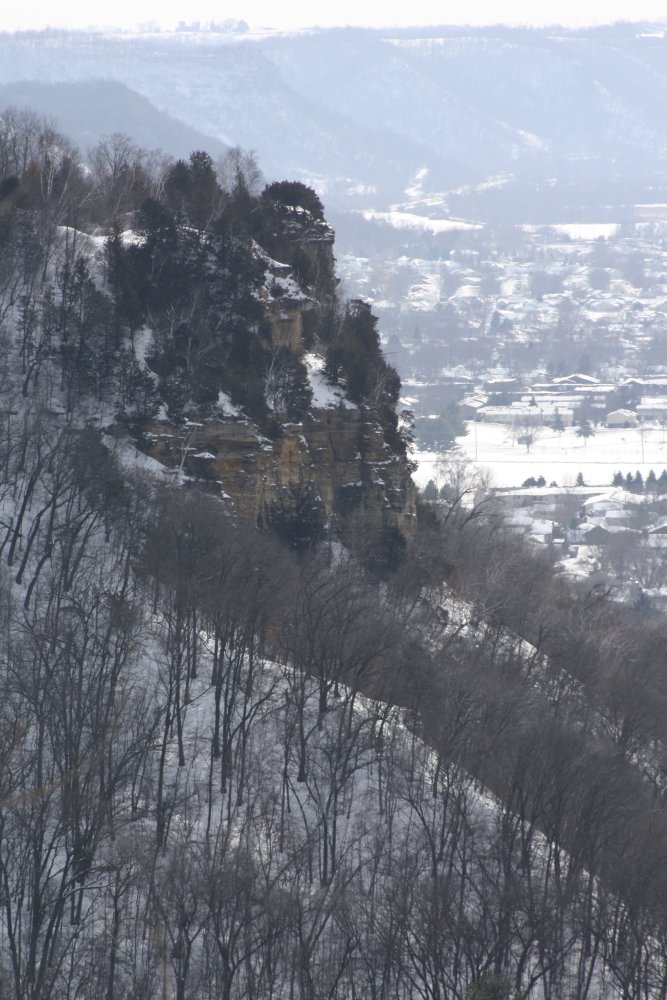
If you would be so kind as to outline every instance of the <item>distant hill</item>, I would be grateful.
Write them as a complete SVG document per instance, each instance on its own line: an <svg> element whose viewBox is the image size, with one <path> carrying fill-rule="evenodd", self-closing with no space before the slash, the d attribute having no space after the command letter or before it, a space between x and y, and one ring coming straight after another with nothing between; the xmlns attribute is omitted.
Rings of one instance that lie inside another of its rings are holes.
<svg viewBox="0 0 667 1000"><path fill-rule="evenodd" d="M67 133L83 151L96 143L102 136L118 132L127 135L145 149L159 149L176 157L187 157L193 149L204 149L214 157L223 154L227 147L218 139L204 133L160 110L145 97L118 81L99 80L42 83L32 80L24 80L0 85L0 109L9 106L28 107L53 119L61 130Z"/></svg>

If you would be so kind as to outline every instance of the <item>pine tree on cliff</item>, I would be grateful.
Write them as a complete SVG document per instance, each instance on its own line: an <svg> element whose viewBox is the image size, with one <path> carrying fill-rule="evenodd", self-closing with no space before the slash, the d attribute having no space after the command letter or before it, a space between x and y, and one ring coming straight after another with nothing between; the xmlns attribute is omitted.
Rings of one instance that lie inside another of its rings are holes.
<svg viewBox="0 0 667 1000"><path fill-rule="evenodd" d="M367 303L360 300L352 300L347 305L338 334L332 341L327 350L326 363L326 374L335 381L344 380L351 399L358 403L368 403L375 394L379 381L384 381L386 391L393 401L397 401L399 385L394 369L386 363L382 353L376 318Z"/></svg>
<svg viewBox="0 0 667 1000"><path fill-rule="evenodd" d="M353 401L368 408L383 428L385 439L396 452L405 453L405 445L398 428L396 408L400 392L400 379L395 369L387 363L382 351L376 318L367 303L361 300L352 300L347 305L339 330L327 347L324 370L329 378L345 385L349 396Z"/></svg>
<svg viewBox="0 0 667 1000"><path fill-rule="evenodd" d="M320 198L313 189L298 181L282 181L272 183L265 188L262 194L262 201L277 204L292 208L302 208L309 212L315 219L324 220L324 207Z"/></svg>

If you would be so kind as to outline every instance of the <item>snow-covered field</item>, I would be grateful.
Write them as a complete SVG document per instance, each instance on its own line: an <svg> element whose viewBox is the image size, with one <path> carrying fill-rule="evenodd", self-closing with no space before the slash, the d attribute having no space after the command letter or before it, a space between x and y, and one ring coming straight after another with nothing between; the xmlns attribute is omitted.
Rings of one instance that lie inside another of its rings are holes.
<svg viewBox="0 0 667 1000"><path fill-rule="evenodd" d="M566 236L575 241L593 241L601 239L608 239L616 235L620 229L620 225L615 223L566 223L562 224L556 224L546 227ZM524 231L533 232L544 229L545 227L533 225L525 225L521 227Z"/></svg>
<svg viewBox="0 0 667 1000"><path fill-rule="evenodd" d="M413 212L394 210L386 212L371 210L366 210L361 213L365 219L385 222L399 229L420 229L434 233L438 233L455 231L480 230L484 227L480 224L472 223L464 220L449 218L432 218Z"/></svg>
<svg viewBox="0 0 667 1000"><path fill-rule="evenodd" d="M598 428L595 434L586 441L577 436L574 428L568 428L559 435L547 427L537 428L530 450L516 442L514 430L506 425L488 422L467 422L467 435L457 439L457 452L490 476L490 485L499 487L520 486L526 478L544 476L548 484L554 481L560 486L574 485L578 472L582 473L586 484L597 486L609 485L616 471L636 473L638 469L644 478L652 468L658 476L667 465L667 436L663 427L646 425L641 428ZM437 482L444 477L438 468L442 457L434 452L418 452L413 456L418 465L413 477L421 488L431 479Z"/></svg>

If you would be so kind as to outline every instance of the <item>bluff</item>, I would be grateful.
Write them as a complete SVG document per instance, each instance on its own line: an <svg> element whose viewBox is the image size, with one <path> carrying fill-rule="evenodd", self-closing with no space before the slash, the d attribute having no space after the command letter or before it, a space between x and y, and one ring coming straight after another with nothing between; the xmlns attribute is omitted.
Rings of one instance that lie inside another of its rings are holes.
<svg viewBox="0 0 667 1000"><path fill-rule="evenodd" d="M221 253L214 239L206 249L214 286L235 280L248 300L244 316L224 314L216 336L202 335L183 366L168 360L184 337L181 323L172 322L167 337L159 334L165 323L151 316L144 330L144 372L154 380L159 400L156 414L138 423L129 419L133 402L113 433L131 433L145 452L186 479L219 495L240 518L264 526L289 521L300 538L298 521L309 522L317 532L326 526L338 536L359 536L362 522L365 545L392 554L414 530L415 496L406 449L397 421L398 378L383 357L373 315L362 302L341 305L338 299L333 232L326 222L318 197L302 184L271 185L249 214L252 223L240 262L238 245ZM174 395L174 382L187 380L185 405ZM143 247L154 237L143 231ZM222 356L213 368L211 358L222 351ZM193 319L186 336L192 341Z"/></svg>
<svg viewBox="0 0 667 1000"><path fill-rule="evenodd" d="M35 116L11 110L4 115L0 188L0 317L18 346L22 397L49 412L62 414L70 426L94 424L135 442L139 448L177 472L182 481L207 487L247 521L284 528L301 544L331 529L346 536L363 517L365 536L394 551L411 531L416 506L405 445L397 414L400 380L383 355L376 321L367 304L340 301L333 250L334 236L317 193L300 182L281 181L261 188L259 171L251 157L235 149L218 165L201 149L185 160L158 162L123 136L111 136L91 152L90 169L83 169L77 150Z"/></svg>
<svg viewBox="0 0 667 1000"><path fill-rule="evenodd" d="M241 518L266 525L287 508L295 512L310 483L314 486L314 498L321 502L324 516L340 530L352 529L363 514L365 533L396 532L405 537L412 533L415 513L415 490L405 458L392 452L384 440L380 428L359 408L312 408L300 423L284 423L281 435L274 441L267 440L252 421L242 418L212 418L202 423L190 422L179 428L167 421L154 421L146 428L144 450L169 468L185 472L190 480L216 489Z"/></svg>

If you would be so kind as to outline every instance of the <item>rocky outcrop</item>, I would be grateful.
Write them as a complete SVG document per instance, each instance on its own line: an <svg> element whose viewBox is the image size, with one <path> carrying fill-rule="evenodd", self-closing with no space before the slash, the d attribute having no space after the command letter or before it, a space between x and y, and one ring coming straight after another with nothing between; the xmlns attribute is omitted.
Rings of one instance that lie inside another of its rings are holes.
<svg viewBox="0 0 667 1000"><path fill-rule="evenodd" d="M250 418L213 416L181 426L157 420L145 429L143 439L148 453L179 475L208 488L221 497L239 517L254 523L266 524L292 504L295 510L306 487L321 499L323 511L331 527L343 537L361 523L367 536L389 531L409 536L415 520L415 492L406 458L389 448L382 428L368 408L352 405L341 388L327 385L320 358L319 367L311 365L310 378L319 380L314 404L300 423L288 422L285 415L273 412L269 439ZM264 306L263 329L273 354L285 349L296 358L305 359L305 344L319 338L318 319L335 299L337 281L334 268L333 232L327 224L304 208L283 206L276 212L277 226L267 249L254 245L254 254L264 265L265 281L259 294Z"/></svg>
<svg viewBox="0 0 667 1000"><path fill-rule="evenodd" d="M264 524L270 522L273 510L289 496L296 496L305 483L312 483L321 498L329 522L343 534L362 517L368 530L392 528L407 536L411 533L415 515L415 492L408 464L403 457L394 455L384 441L381 430L360 408L313 409L303 423L285 424L276 441L265 439L251 422L237 419L214 419L201 424L190 422L180 429L165 422L155 422L146 430L147 452L166 466L215 491L243 519Z"/></svg>
<svg viewBox="0 0 667 1000"><path fill-rule="evenodd" d="M316 306L316 314L334 301L338 281L335 271L334 245L335 233L327 223L303 208L282 205L277 209L276 230L268 240L268 248L282 263L273 260L271 264L291 268L294 277Z"/></svg>
<svg viewBox="0 0 667 1000"><path fill-rule="evenodd" d="M267 303L266 320L270 330L271 342L274 349L286 348L297 355L302 351L304 339L306 317L315 310L315 303L310 299L303 297L298 299L286 297L272 297Z"/></svg>
<svg viewBox="0 0 667 1000"><path fill-rule="evenodd" d="M329 516L337 520L343 528L352 523L361 515L369 526L398 528L403 534L411 533L415 515L415 492L407 460L394 454L384 440L381 429L360 409L330 408L312 411L304 425L304 436L308 444L312 474Z"/></svg>

